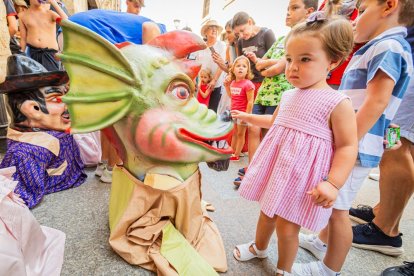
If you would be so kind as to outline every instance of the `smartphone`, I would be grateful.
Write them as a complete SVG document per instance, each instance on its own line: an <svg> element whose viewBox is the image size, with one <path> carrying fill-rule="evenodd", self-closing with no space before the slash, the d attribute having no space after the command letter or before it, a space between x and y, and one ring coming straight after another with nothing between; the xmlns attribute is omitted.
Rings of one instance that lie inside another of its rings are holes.
<svg viewBox="0 0 414 276"><path fill-rule="evenodd" d="M215 47L210 46L212 47L209 47L210 50L212 54L216 53L215 49L213 48Z"/></svg>
<svg viewBox="0 0 414 276"><path fill-rule="evenodd" d="M187 57L188 60L196 60L196 56L195 53L190 53Z"/></svg>
<svg viewBox="0 0 414 276"><path fill-rule="evenodd" d="M390 148L394 146L399 140L400 142L400 127L389 127L386 129L385 140L389 143L384 147L389 148Z"/></svg>

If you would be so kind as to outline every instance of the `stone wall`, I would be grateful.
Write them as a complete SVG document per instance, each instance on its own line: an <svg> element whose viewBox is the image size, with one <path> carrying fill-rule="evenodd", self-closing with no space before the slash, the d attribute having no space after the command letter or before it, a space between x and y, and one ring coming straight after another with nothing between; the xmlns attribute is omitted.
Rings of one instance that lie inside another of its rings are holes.
<svg viewBox="0 0 414 276"><path fill-rule="evenodd" d="M97 4L98 8L103 9L107 9L111 10L120 11L120 0L95 0ZM124 1L126 0L121 0Z"/></svg>
<svg viewBox="0 0 414 276"><path fill-rule="evenodd" d="M63 0L63 1L71 14L96 8L113 10L120 11L120 0Z"/></svg>
<svg viewBox="0 0 414 276"><path fill-rule="evenodd" d="M79 12L88 10L88 0L63 0L64 3L70 13L73 14Z"/></svg>

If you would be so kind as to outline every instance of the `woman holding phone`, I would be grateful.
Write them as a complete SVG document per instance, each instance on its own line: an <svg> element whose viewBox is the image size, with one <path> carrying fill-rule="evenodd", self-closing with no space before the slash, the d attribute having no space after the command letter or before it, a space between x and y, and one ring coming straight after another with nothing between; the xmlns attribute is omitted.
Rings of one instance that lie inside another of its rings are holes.
<svg viewBox="0 0 414 276"><path fill-rule="evenodd" d="M237 12L232 19L232 28L234 33L238 38L236 46L238 55L244 55L249 58L254 77L252 81L255 86L255 91L254 98L255 98L264 78L261 73L256 67L256 62L266 54L266 53L272 46L276 40L275 36L272 30L265 27L260 27L256 25L251 17L245 12ZM248 126L248 144L249 164L252 159L256 150L260 143L260 139L261 131L260 127L254 126ZM239 176L234 181L234 183L237 187L241 183L243 176ZM239 175L244 175L246 171L246 167L239 170ZM262 114L254 108L252 112L254 114Z"/></svg>
<svg viewBox="0 0 414 276"><path fill-rule="evenodd" d="M208 89L210 96L209 108L217 112L218 105L220 101L221 95L222 85L223 87L224 76L223 72L214 61L212 55L215 53L219 54L224 60L226 53L226 46L224 42L218 40L218 35L222 32L223 28L214 20L208 20L201 29L201 34L204 38L208 47L206 49L196 52L196 60L202 64L202 69L208 68L212 74L212 78L209 84Z"/></svg>

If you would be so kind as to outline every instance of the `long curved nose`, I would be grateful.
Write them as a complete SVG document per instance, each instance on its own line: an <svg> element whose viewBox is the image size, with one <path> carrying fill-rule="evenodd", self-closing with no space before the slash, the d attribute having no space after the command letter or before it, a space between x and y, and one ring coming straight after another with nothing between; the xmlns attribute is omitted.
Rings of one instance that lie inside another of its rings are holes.
<svg viewBox="0 0 414 276"><path fill-rule="evenodd" d="M217 120L217 115L214 111L207 108L204 104L200 104L195 98L192 98L187 104L181 111L181 112L194 120L199 122L201 124L208 124L213 122Z"/></svg>
<svg viewBox="0 0 414 276"><path fill-rule="evenodd" d="M233 127L230 114L228 111L223 113L218 116L214 111L207 108L204 104L200 104L194 97L181 109L181 113L188 117L190 121L199 123L197 127L191 131L202 134L206 136L212 137L221 136L232 131Z"/></svg>

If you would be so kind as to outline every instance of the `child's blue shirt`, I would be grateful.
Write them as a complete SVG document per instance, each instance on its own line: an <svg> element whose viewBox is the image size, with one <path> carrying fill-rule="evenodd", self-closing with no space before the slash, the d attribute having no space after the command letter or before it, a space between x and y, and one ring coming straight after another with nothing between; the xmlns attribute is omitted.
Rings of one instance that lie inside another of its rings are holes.
<svg viewBox="0 0 414 276"><path fill-rule="evenodd" d="M388 75L395 83L391 98L388 105L379 119L363 138L359 142L358 158L363 167L377 167L384 151L383 142L386 129L394 117L403 97L413 73L413 65L411 53L411 47L405 39L407 32L406 27L396 27L388 30L379 35L370 41L355 53L345 71L339 90L343 92L351 98L355 110L358 110L365 100L367 85L374 77L379 69Z"/></svg>

